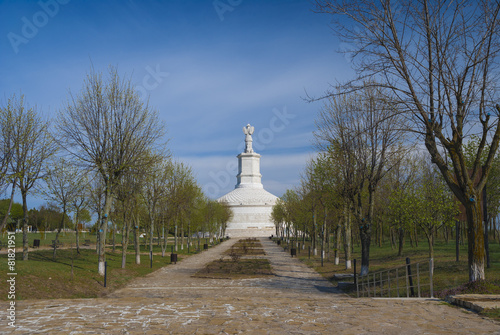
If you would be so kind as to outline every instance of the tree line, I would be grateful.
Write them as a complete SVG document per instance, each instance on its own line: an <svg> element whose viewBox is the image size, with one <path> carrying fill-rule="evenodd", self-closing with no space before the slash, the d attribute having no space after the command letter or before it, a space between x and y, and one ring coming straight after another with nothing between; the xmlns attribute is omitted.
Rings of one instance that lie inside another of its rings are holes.
<svg viewBox="0 0 500 335"><path fill-rule="evenodd" d="M331 27L345 47L342 51L348 57L355 72L354 78L331 86L324 96L308 97L309 101L322 100L326 103L317 120L316 137L321 154L311 168L321 170L323 160L334 169L326 184L315 179L323 180L323 172L303 176L310 191L301 186L302 197L319 199L308 202L311 227L308 231L315 240L317 235L323 242L325 233L325 213L341 208L347 261L351 228L355 226L362 248L361 272L367 273L373 230L378 224L377 203L391 200L406 201L407 205L393 203L385 208L394 216L397 211L402 231L409 220L415 222L431 241L439 228L449 223L455 210L451 204L457 198L466 224L468 255L469 281L485 279L484 269L486 260L485 225L493 215L486 216L480 199L486 186L489 194L496 193L498 184L490 180L495 173L498 148L500 144L500 121L498 56L500 51L500 2L493 0L459 2L431 0L412 1L370 0L336 1L332 0L316 0L313 4L315 12L331 17ZM381 197L384 186L391 178L396 180L386 197ZM411 157L412 153L424 151L426 158ZM329 198L324 193L337 205L321 205ZM492 213L498 208L490 204L488 210ZM415 164L404 161L409 159L423 162ZM430 200L431 194L443 200Z"/></svg>
<svg viewBox="0 0 500 335"><path fill-rule="evenodd" d="M87 211L97 216L95 228L97 234L98 270L103 276L105 257L104 247L108 229L121 230L123 249L123 267L125 267L126 251L131 237L135 237L136 262L140 262L138 236L142 230L147 232L151 251L155 235L162 244L162 251L165 252L168 231L173 230L175 239L175 251L178 247L178 239L190 238L195 232L208 233L212 237L225 235L225 227L232 214L227 206L207 198L196 181L191 168L171 158L165 138L165 126L158 116L158 111L141 99L129 80L120 77L116 68L110 67L106 75L93 69L88 73L81 90L77 93L70 93L67 101L54 120L46 120L39 115L36 108L27 104L23 96L12 95L0 109L0 186L4 191L10 187L11 197L0 228L3 232L6 227L16 191L21 193L22 201L23 259L28 261L29 249L27 235L29 217L27 194L40 195L59 208L62 214L57 229L56 239L67 222L69 212L73 214L75 223L79 223ZM76 247L79 251L79 228L75 224Z"/></svg>

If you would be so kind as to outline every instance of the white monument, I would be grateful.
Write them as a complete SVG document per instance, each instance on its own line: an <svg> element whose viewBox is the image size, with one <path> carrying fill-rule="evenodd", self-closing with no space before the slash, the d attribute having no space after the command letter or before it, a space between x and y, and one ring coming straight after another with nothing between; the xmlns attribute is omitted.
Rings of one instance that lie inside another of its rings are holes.
<svg viewBox="0 0 500 335"><path fill-rule="evenodd" d="M219 198L219 202L224 201L228 204L233 213L233 218L228 224L226 234L232 237L237 236L269 236L275 232L274 224L271 219L272 208L278 198L264 189L261 182L260 165L260 155L254 152L252 148L252 135L255 129L248 124L243 130L245 137L245 148L244 152L238 155L238 168L237 183L234 190Z"/></svg>

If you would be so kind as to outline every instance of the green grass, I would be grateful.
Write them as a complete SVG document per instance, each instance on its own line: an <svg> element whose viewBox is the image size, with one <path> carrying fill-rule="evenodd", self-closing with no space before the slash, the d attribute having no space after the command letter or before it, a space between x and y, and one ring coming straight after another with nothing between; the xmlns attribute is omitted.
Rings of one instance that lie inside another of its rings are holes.
<svg viewBox="0 0 500 335"><path fill-rule="evenodd" d="M435 244L434 249L434 288L435 296L439 296L440 292L458 287L468 282L467 244L460 246L460 253L459 262L456 262L455 249L454 241L450 241L447 245L444 241L437 240ZM381 246L372 244L370 250L370 272L385 270L405 264L406 257L409 257L412 263L417 262L427 264L429 260L427 240L421 238L418 247L411 247L408 240L404 248L402 256L397 256L397 248L393 249L388 241ZM306 242L305 250L299 250L299 259L312 267L322 275L336 284L336 281L332 278L334 274L353 273L353 269L346 270L343 249L340 254L340 265L333 265L334 255L333 250L330 251L324 261L324 266L321 266L320 251L320 246L318 246L318 256L311 255L311 259L309 259L308 252L309 242ZM493 281L493 285L497 284L500 285L500 246L498 242L490 241L490 257L491 267L485 269L487 280ZM358 273L360 269L361 255L361 250L359 245L355 244L352 258L358 261L357 269Z"/></svg>
<svg viewBox="0 0 500 335"><path fill-rule="evenodd" d="M40 239L40 247L49 247L56 238L56 233L52 232L43 233L37 232L35 233L28 233L28 243L31 249L32 248L34 239ZM62 247L71 248L76 246L76 241L75 232L60 232L58 239L64 245ZM90 240L90 245L95 248L96 240L96 235L94 234L81 232L79 238L80 247L82 247L86 240ZM141 251L149 251L149 242L144 238L140 238L140 245ZM115 242L116 250L121 250L122 234L115 234ZM178 240L179 248L177 252L179 254L187 254L187 238L184 238L184 250L179 249L181 240L179 237ZM16 233L16 247L22 247L23 236L22 233ZM167 242L168 243L166 251L170 253L174 240L173 236L169 236ZM4 249L7 242L7 233L0 234L0 240L4 246L1 248ZM133 236L130 236L130 238L127 250L130 251L134 251ZM161 252L161 248L156 241L153 245L153 252L157 253ZM112 246L112 236L108 235L106 241L108 248ZM193 245L190 249L198 249L198 243L196 239L193 239ZM201 238L201 250L206 240Z"/></svg>
<svg viewBox="0 0 500 335"><path fill-rule="evenodd" d="M495 308L491 309L486 309L479 313L481 315L500 321L500 308Z"/></svg>
<svg viewBox="0 0 500 335"><path fill-rule="evenodd" d="M81 249L79 255L74 248L62 248L57 250L57 256L55 262L52 257L53 249L30 249L28 261L22 261L22 253L16 253L16 259L15 270L17 274L16 279L16 300L33 299L82 298L91 298L103 296L125 285L131 280L137 277L143 276L166 265L170 264L170 247L167 251L165 257L161 257L160 247L155 246L152 269L150 268L149 249L145 249L142 244L141 249L141 265L135 264L135 253L129 252L127 256L126 269L121 269L122 254L118 247L115 253L110 251L110 246L106 247L107 275L107 288L104 287L104 278L97 273L98 258L95 249ZM4 274L10 272L7 267L7 254L0 254L0 267ZM6 300L8 289L7 282L3 279L0 283L0 292L6 292L0 295L0 300ZM179 261L188 254L186 245L183 250L178 251ZM192 247L189 254L193 254L199 251Z"/></svg>
<svg viewBox="0 0 500 335"><path fill-rule="evenodd" d="M28 233L28 245L33 246L34 239L40 239L40 246L49 246L52 244L52 240L55 240L56 233L51 232L43 233L38 232L34 233ZM75 232L60 232L58 240L66 246L75 246L76 243ZM88 233L80 233L79 235L80 245L82 245L87 239L91 241L92 245L96 243L96 235ZM16 233L16 246L21 248L23 240L23 233ZM7 241L7 233L2 233L4 234L0 234L0 241L5 245ZM121 242L121 236L120 239Z"/></svg>

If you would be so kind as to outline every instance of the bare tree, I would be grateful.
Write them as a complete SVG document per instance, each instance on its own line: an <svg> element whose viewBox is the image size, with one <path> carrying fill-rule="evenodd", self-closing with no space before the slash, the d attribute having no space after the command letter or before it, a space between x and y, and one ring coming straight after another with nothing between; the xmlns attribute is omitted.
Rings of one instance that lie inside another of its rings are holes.
<svg viewBox="0 0 500 335"><path fill-rule="evenodd" d="M44 164L47 159L54 154L56 149L53 144L53 140L48 131L49 124L37 115L36 109L25 105L23 97L14 103L15 108L14 110L12 135L16 138L11 165L11 170L15 175L15 182L21 191L23 210L23 260L28 260L29 247L28 244L28 218L27 195L40 180L44 175Z"/></svg>
<svg viewBox="0 0 500 335"><path fill-rule="evenodd" d="M152 163L152 164L147 171L143 186L141 190L141 193L147 209L150 226L150 254L153 250L153 237L155 225L159 211L159 206L163 199L166 196L168 180L171 174L171 164L167 160L167 159L161 156L150 155L149 159Z"/></svg>
<svg viewBox="0 0 500 335"><path fill-rule="evenodd" d="M63 111L59 114L57 126L60 136L59 142L65 149L83 164L99 173L104 185L104 207L98 232L99 236L99 262L98 269L100 274L104 276L104 265L105 259L104 244L108 220L113 198L113 190L124 171L133 167L138 169L149 164L144 158L144 153L150 150L164 136L164 125L158 118L157 113L141 100L129 80L120 79L116 69L111 67L109 71L109 78L103 79L101 74L96 72L92 69L85 80L83 90L77 95L70 94L70 99Z"/></svg>
<svg viewBox="0 0 500 335"><path fill-rule="evenodd" d="M400 144L403 140L403 124L401 119L384 97L382 90L371 88L368 83L366 88L362 91L345 95L340 99L334 100L322 110L317 121L318 129L315 134L318 141L324 141L331 146L340 145L340 153L337 149L337 155L346 156L341 162L346 165L342 167L345 171L345 181L350 180L349 186L346 190L346 195L352 207L352 212L359 228L361 244L361 275L367 274L369 267L369 254L371 242L372 226L374 217L375 199L377 188L381 180L401 156L400 152L403 150ZM363 201L362 192L367 189L368 201Z"/></svg>
<svg viewBox="0 0 500 335"><path fill-rule="evenodd" d="M130 232L134 215L134 213L139 205L139 199L144 179L146 177L142 171L131 169L121 176L120 182L115 191L115 195L118 202L115 206L117 210L117 216L121 216L122 226L122 268L126 268L126 262L127 250L130 238ZM138 252L139 245L135 244L137 254ZM140 256L137 260L140 265ZM136 232L138 229L134 229Z"/></svg>
<svg viewBox="0 0 500 335"><path fill-rule="evenodd" d="M81 189L83 188L83 181L80 177L81 173L77 168L62 158L51 160L50 167L51 167L45 179L46 185L40 187L40 191L47 200L59 206L62 210L62 215L55 239L57 241L60 233L65 224L65 220L68 212L72 211L72 205ZM56 257L56 247L54 244L53 256L54 260Z"/></svg>
<svg viewBox="0 0 500 335"><path fill-rule="evenodd" d="M184 164L179 162L174 162L169 175L169 179L167 184L168 202L173 217L174 225L174 250L177 251L178 247L179 224L180 222L181 244L181 248L183 248L184 234L184 219L187 218L187 212L190 206L192 206L194 199L197 197L198 193L196 182L193 175L192 169ZM210 203L211 209L215 204Z"/></svg>
<svg viewBox="0 0 500 335"><path fill-rule="evenodd" d="M500 49L499 13L500 4L498 0L466 0L457 2L422 0L417 1L407 0L394 1L386 0L351 0L347 1L315 0L315 9L319 12L333 14L333 28L341 39L352 46L350 50L358 77L342 86L344 90L351 91L363 87L368 77L372 85L391 89L394 100L412 122L411 130L420 136L430 154L432 162L437 165L448 186L466 209L468 229L468 247L469 281L484 279L484 239L479 198L490 172L491 164L499 145L500 137L500 106L494 102L498 100L498 73L497 60ZM468 170L463 152L464 141L472 134L478 134L481 140L472 169ZM480 157L486 149L488 157L481 168ZM445 154L450 157L451 165L447 164ZM477 177L480 182L474 183Z"/></svg>
<svg viewBox="0 0 500 335"><path fill-rule="evenodd" d="M75 231L75 238L77 253L80 254L79 239L79 234L80 232L79 225L82 212L83 211L88 209L90 205L89 192L90 188L88 182L89 182L88 177L86 172L79 174L76 182L79 186L76 191L73 198L71 205L74 211Z"/></svg>
<svg viewBox="0 0 500 335"><path fill-rule="evenodd" d="M11 195L8 210L7 210L0 226L0 233L4 228L6 226L10 211L11 211L15 193L17 175L10 170L11 163L13 156L15 146L16 148L17 139L13 133L15 120L14 119L15 112L23 102L23 96L19 99L14 95L13 97L9 98L6 105L0 109L0 188L3 192L10 184L11 188Z"/></svg>

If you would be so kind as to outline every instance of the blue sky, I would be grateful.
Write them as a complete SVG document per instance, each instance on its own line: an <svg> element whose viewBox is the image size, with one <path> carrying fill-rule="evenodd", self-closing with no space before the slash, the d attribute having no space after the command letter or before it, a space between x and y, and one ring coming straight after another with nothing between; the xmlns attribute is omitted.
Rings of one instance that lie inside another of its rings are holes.
<svg viewBox="0 0 500 335"><path fill-rule="evenodd" d="M39 1L0 1L0 99L2 103L14 93L24 93L28 102L48 117L53 117L63 106L69 92L78 93L91 64L99 71L106 71L109 65L116 66L121 75L129 76L136 87L149 101L167 125L169 148L175 158L192 166L199 183L210 197L216 198L233 189L236 182L234 167L237 162L236 156L242 151L244 138L242 127L249 123L255 126L254 150L262 155L261 166L264 188L278 196L298 184L306 160L314 154L313 142L314 118L322 103L305 103L306 90L310 95L320 95L333 83L351 76L348 61L337 52L339 44L329 27L328 15L313 13L309 0L273 1L224 0L192 1L105 1L43 0ZM35 200L29 207L41 204L42 200Z"/></svg>

